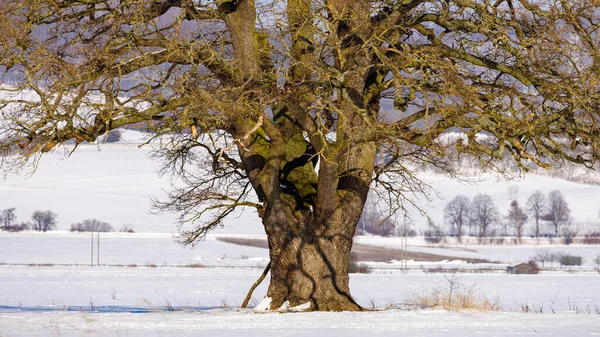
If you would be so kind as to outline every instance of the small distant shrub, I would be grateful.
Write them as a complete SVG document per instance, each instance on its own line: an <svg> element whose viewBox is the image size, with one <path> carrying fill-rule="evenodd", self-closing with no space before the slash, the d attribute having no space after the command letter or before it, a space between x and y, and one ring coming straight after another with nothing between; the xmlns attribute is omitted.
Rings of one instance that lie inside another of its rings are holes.
<svg viewBox="0 0 600 337"><path fill-rule="evenodd" d="M581 266L582 262L582 258L581 256L567 255L563 255L560 259L560 264L563 266Z"/></svg>
<svg viewBox="0 0 600 337"><path fill-rule="evenodd" d="M97 307L94 301L93 301L91 297L89 299L90 308L90 312L95 312L97 311Z"/></svg>
<svg viewBox="0 0 600 337"><path fill-rule="evenodd" d="M366 263L362 263L358 262L357 257L354 253L351 253L351 255L349 267L349 273L359 273L366 274L371 273L371 269Z"/></svg>
<svg viewBox="0 0 600 337"><path fill-rule="evenodd" d="M136 233L130 225L123 225L121 229L118 231L121 233Z"/></svg>
<svg viewBox="0 0 600 337"><path fill-rule="evenodd" d="M418 235L418 234L414 229L410 229L406 231L406 236L409 237L417 237Z"/></svg>
<svg viewBox="0 0 600 337"><path fill-rule="evenodd" d="M531 274L538 274L540 270L540 269L536 262L534 261L530 261L526 264L531 268Z"/></svg>
<svg viewBox="0 0 600 337"><path fill-rule="evenodd" d="M166 306L166 311L171 312L177 311L178 310L174 307L173 307L171 303L167 300L166 303L165 308Z"/></svg>
<svg viewBox="0 0 600 337"><path fill-rule="evenodd" d="M574 237L572 236L564 236L563 238L563 242L565 245L569 245L573 243L574 241Z"/></svg>
<svg viewBox="0 0 600 337"><path fill-rule="evenodd" d="M584 239L583 243L593 245L600 244L600 231L594 231L584 235Z"/></svg>
<svg viewBox="0 0 600 337"><path fill-rule="evenodd" d="M31 229L31 225L27 223L20 223L22 224L8 225L3 227L3 231L4 230L8 232L17 232L26 231Z"/></svg>
<svg viewBox="0 0 600 337"><path fill-rule="evenodd" d="M31 263L27 265L30 267L53 267L54 265L55 264L48 263L34 264L36 263Z"/></svg>
<svg viewBox="0 0 600 337"><path fill-rule="evenodd" d="M441 242L443 240L439 237L424 237L424 240L428 243L433 244L437 244Z"/></svg>
<svg viewBox="0 0 600 337"><path fill-rule="evenodd" d="M371 268L365 263L356 263L350 265L349 273L353 273L368 274L372 272Z"/></svg>
<svg viewBox="0 0 600 337"><path fill-rule="evenodd" d="M443 241L445 234L442 230L441 230L437 228L435 229L430 229L425 231L424 234L424 240L428 243L433 244L437 244Z"/></svg>
<svg viewBox="0 0 600 337"><path fill-rule="evenodd" d="M189 264L184 267L193 268L204 268L205 266L199 263L192 263L194 264Z"/></svg>
<svg viewBox="0 0 600 337"><path fill-rule="evenodd" d="M578 232L578 228L574 228L570 225L566 225L562 230L563 244L568 245L572 244L577 236Z"/></svg>

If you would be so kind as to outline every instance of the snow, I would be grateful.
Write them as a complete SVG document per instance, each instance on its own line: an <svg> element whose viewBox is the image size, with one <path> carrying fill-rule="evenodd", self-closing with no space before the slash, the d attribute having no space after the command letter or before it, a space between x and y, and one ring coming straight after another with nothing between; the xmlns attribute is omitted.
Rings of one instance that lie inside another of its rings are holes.
<svg viewBox="0 0 600 337"><path fill-rule="evenodd" d="M210 236L195 247L185 247L178 243L171 234L157 233L101 233L100 238L100 263L107 265L178 265L199 264L203 266L221 266L264 267L268 262L268 250L252 247L235 245L217 241L214 236ZM89 233L50 232L44 233L6 233L0 232L0 263L13 264L90 264L91 256L91 237ZM94 264L97 260L96 237L94 243Z"/></svg>
<svg viewBox="0 0 600 337"><path fill-rule="evenodd" d="M477 293L499 301L503 311L494 312L399 309L359 313L300 313L288 314L258 313L253 309L245 310L238 307L244 298L249 287L262 271L257 269L230 268L122 267L81 267L60 266L50 267L0 266L0 336L81 336L169 336L212 335L232 336L251 335L309 335L320 336L349 334L420 336L476 336L483 333L498 336L517 334L537 334L553 336L591 336L600 330L600 316L594 312L600 304L600 284L598 275L576 274L507 275L481 274L458 275L461 287L476 287ZM368 308L372 302L378 308L403 303L414 295L448 287L445 277L439 274L352 274L350 287L358 303ZM254 298L262 298L266 292L266 284L261 284L254 293ZM545 313L521 313L521 307L526 304ZM271 306L267 298L256 309ZM591 313L574 313L574 307ZM90 312L91 302L96 307L98 312Z"/></svg>
<svg viewBox="0 0 600 337"><path fill-rule="evenodd" d="M114 144L81 145L68 159L62 153L51 153L42 158L34 175L28 177L9 175L0 184L1 208L17 207L18 221L25 221L34 210L52 210L59 215L58 231L43 233L0 233L0 336L218 336L222 337L247 335L274 336L482 336L538 335L551 336L599 336L600 329L600 274L592 271L592 260L600 250L598 246L565 246L528 240L521 246L483 246L472 243L457 245L451 242L438 246L430 246L421 238L409 238L409 250L459 257L482 258L502 263L471 265L459 260L436 262L407 261L409 267L448 268L446 273L427 274L413 270L404 273L399 267L401 263L368 263L375 273L350 275L350 287L355 300L364 307L393 309L352 313L321 313L287 312L307 309L306 305L292 308L285 304L280 312L260 312L271 307L266 281L257 288L250 303L255 309L239 308L249 288L261 274L269 259L267 249L234 245L216 240L223 235L264 239L264 231L254 212L239 213L194 248L181 246L176 240L176 214L153 214L151 198L163 199L172 182L156 175L158 164L147 157L153 145L137 148L149 136L132 130L123 130L121 142ZM557 188L563 192L580 227L580 234L597 227L599 186L580 184L545 176L528 175L508 183L492 175L481 175L481 182L470 184L460 183L429 172L418 172L419 176L434 187L442 198L417 201L438 224L442 223L444 205L458 193L471 198L480 192L490 194L502 213L509 205L508 186L518 186L517 200L523 205L529 195L538 189L545 193ZM457 311L409 308L406 304L414 296L448 289L447 277L458 279L460 289L475 288L476 294L500 302L501 312ZM584 256L584 270L546 272L536 275L509 275L502 273L452 273L452 268L465 269L502 266L527 261L541 249ZM100 266L90 267L90 234L66 232L71 224L92 217L110 223L118 230L124 224L133 225L136 234L102 233L100 239ZM358 237L358 243L400 248L399 238ZM413 212L418 229L426 222ZM526 305L536 313L521 312Z"/></svg>
<svg viewBox="0 0 600 337"><path fill-rule="evenodd" d="M16 307L45 307L60 308L72 306L89 306L91 300L98 305L115 305L121 307L163 307L168 303L175 306L194 307L217 307L226 304L236 306L242 302L250 285L258 278L267 262L267 250L225 243L210 237L193 249L183 248L165 234L116 234L101 236L101 266L90 267L90 243L87 234L59 233L34 234L28 233L1 233L0 238L0 256L5 264L0 266L0 305ZM477 292L489 298L498 298L505 310L519 310L522 303L530 303L560 312L569 311L571 304L596 306L600 306L600 275L596 272L547 272L537 275L478 274L455 274L465 287L476 285ZM360 305L367 306L374 302L377 307L404 302L416 294L448 287L445 276L452 276L452 271L443 274L425 274L420 272L400 273L391 266L384 265L378 274L351 274L351 291ZM263 298L266 293L266 281L254 293L254 299ZM55 263L50 266L29 266L28 263L45 264ZM258 307L269 307L268 299Z"/></svg>
<svg viewBox="0 0 600 337"><path fill-rule="evenodd" d="M58 214L58 229L68 229L70 225L88 218L94 218L111 223L117 229L124 224L132 224L137 232L157 232L168 233L177 232L175 214L155 214L151 206L151 199L164 199L167 191L172 185L168 177L158 178L159 163L150 159L149 154L154 145L138 146L148 140L149 134L132 130L122 130L123 141L116 143L105 143L80 145L70 157L66 157L67 151L59 151L45 155L40 161L34 174L30 176L8 175L4 181L0 181L0 193L10 193L10 199L3 202L3 207L16 207L18 221L25 221L36 209L49 209ZM494 174L480 174L476 171L472 172L471 183L460 182L428 171L416 172L419 177L432 186L439 196L427 201L422 195L417 202L437 224L443 224L443 207L458 194L463 194L471 198L480 193L490 194L501 213L505 213L510 203L508 189L512 185L518 188L517 199L523 207L528 197L536 190L546 193L557 188L563 192L581 233L600 228L596 198L600 193L600 186L581 184L547 176L529 175L510 181L506 181ZM217 233L248 234L260 234L265 233L255 212L247 211L227 219L226 228L218 229ZM413 209L409 214L415 219L416 229L424 228L427 220Z"/></svg>
<svg viewBox="0 0 600 337"><path fill-rule="evenodd" d="M221 337L238 336L358 336L408 336L412 337L427 336L528 336L532 335L551 336L597 336L600 329L600 319L592 315L560 314L530 314L495 312L481 312L415 311L391 310L385 312L333 313L256 314L247 310L218 309L204 312L166 312L143 314L117 314L61 313L22 314L18 313L0 314L0 334L7 337L24 336L170 336L217 336ZM115 314L124 318L115 321Z"/></svg>
<svg viewBox="0 0 600 337"><path fill-rule="evenodd" d="M90 218L94 218L110 223L117 230L123 225L131 225L136 232L159 233L177 233L176 215L168 213L157 214L151 206L153 199L165 200L166 192L172 185L168 177L158 177L159 163L148 158L153 145L137 148L146 135L136 131L125 130L124 134L127 140L121 143L112 143L93 145L80 145L70 157L65 157L65 152L56 152L48 154L41 159L33 175L8 175L0 184L0 194L10 195L10 199L2 200L2 208L16 207L17 222L26 221L35 210L51 210L58 215L58 229L68 230L71 224ZM256 215L247 211L237 216L233 216L225 228L217 229L221 233L230 232L232 226L238 227L234 232L240 230L244 233L253 234L265 233Z"/></svg>
<svg viewBox="0 0 600 337"><path fill-rule="evenodd" d="M277 311L282 312L300 312L309 310L311 308L311 304L312 303L308 302L292 307L289 302L290 301L285 301ZM269 309L270 308L265 309L268 311ZM264 311L266 310L261 310Z"/></svg>
<svg viewBox="0 0 600 337"><path fill-rule="evenodd" d="M254 307L254 310L257 312L266 312L270 310L270 305L271 307L272 300L270 297L266 296Z"/></svg>
<svg viewBox="0 0 600 337"><path fill-rule="evenodd" d="M570 245L568 246L560 244L560 240L556 240L552 245L548 240L543 240L537 245L533 239L522 245L514 245L510 244L502 245L482 245L466 244L462 245L452 244L428 245L423 238L410 238L408 244L408 250L418 252L437 254L441 255L459 257L484 259L505 264L516 264L528 261L534 259L535 254L540 251L547 251L551 253L566 253L570 255L581 256L583 265L589 268L597 265L593 261L600 253L600 246L596 245ZM358 243L401 249L402 245L402 238L392 238L359 236L354 241ZM431 263L415 262L416 265L433 265L440 264L435 262ZM455 261L451 263L461 264L465 263L459 261ZM558 267L556 262L553 267ZM549 263L546 267L550 267Z"/></svg>

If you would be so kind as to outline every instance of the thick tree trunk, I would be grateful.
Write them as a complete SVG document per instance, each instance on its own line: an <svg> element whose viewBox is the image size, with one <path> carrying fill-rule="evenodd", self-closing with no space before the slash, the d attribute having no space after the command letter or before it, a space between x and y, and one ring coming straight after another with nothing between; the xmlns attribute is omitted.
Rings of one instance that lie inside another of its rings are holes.
<svg viewBox="0 0 600 337"><path fill-rule="evenodd" d="M292 307L310 303L309 310L328 311L356 311L361 309L350 295L348 272L353 235L364 204L364 198L355 191L339 190L330 197L336 201L337 206L325 216L318 216L312 211L294 203L292 198L283 195L265 210L263 220L269 243L271 263L271 278L267 296L271 298L270 310L278 310L286 301Z"/></svg>
<svg viewBox="0 0 600 337"><path fill-rule="evenodd" d="M345 235L334 236L313 234L305 232L298 235L293 234L283 238L279 235L269 235L271 262L271 279L267 296L271 298L271 310L276 310L287 301L291 307L310 303L310 310L331 311L354 311L362 309L350 295L348 270L349 266L352 237Z"/></svg>

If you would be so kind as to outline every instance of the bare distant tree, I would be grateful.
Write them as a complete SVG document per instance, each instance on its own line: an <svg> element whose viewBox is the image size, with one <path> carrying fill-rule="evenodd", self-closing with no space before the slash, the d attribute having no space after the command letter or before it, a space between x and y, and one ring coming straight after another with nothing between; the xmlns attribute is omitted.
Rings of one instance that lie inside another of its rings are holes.
<svg viewBox="0 0 600 337"><path fill-rule="evenodd" d="M563 194L558 190L552 190L548 195L548 199L547 212L542 216L542 220L548 221L554 230L554 234L558 236L560 227L567 224L570 219L570 210L568 205L565 199Z"/></svg>
<svg viewBox="0 0 600 337"><path fill-rule="evenodd" d="M545 196L538 190L533 193L528 199L526 205L526 210L535 221L534 226L534 234L537 239L540 235L540 221L545 213L546 208L547 204L547 200Z"/></svg>
<svg viewBox="0 0 600 337"><path fill-rule="evenodd" d="M565 254L566 253L560 252L556 252L554 253L550 253L549 257L551 264L551 268L553 268L553 263L555 262L559 262Z"/></svg>
<svg viewBox="0 0 600 337"><path fill-rule="evenodd" d="M390 216L388 216L386 212L381 210L378 204L377 195L374 193L369 193L367 202L366 202L359 220L357 224L357 230L363 234L368 233L383 236L392 236L394 233L395 225Z"/></svg>
<svg viewBox="0 0 600 337"><path fill-rule="evenodd" d="M14 222L16 219L15 210L17 209L13 207L12 208L8 208L4 210L0 213L0 221L1 227L5 228L11 226Z"/></svg>
<svg viewBox="0 0 600 337"><path fill-rule="evenodd" d="M46 211L42 211L36 210L32 215L33 225L33 229L39 231L45 232L56 228L57 220L57 215L53 212L48 210Z"/></svg>
<svg viewBox="0 0 600 337"><path fill-rule="evenodd" d="M486 237L491 226L498 221L499 217L499 213L492 199L489 195L485 194L478 194L473 200L471 204L471 218L474 222L478 229L478 236L481 238Z"/></svg>
<svg viewBox="0 0 600 337"><path fill-rule="evenodd" d="M542 268L545 268L545 262L550 261L552 261L554 257L552 255L548 250L536 250L533 259L536 261L541 262L542 266Z"/></svg>
<svg viewBox="0 0 600 337"><path fill-rule="evenodd" d="M525 223L526 223L528 217L518 203L517 200L513 200L510 206L507 218L510 227L514 228L520 244L521 242Z"/></svg>
<svg viewBox="0 0 600 337"><path fill-rule="evenodd" d="M599 271L600 269L600 254L597 254L593 261L596 265L596 267Z"/></svg>
<svg viewBox="0 0 600 337"><path fill-rule="evenodd" d="M509 196L509 200L514 200L517 198L518 190L519 190L518 186L514 185L510 185L507 187L507 191Z"/></svg>
<svg viewBox="0 0 600 337"><path fill-rule="evenodd" d="M575 225L575 222L573 218L569 218L568 220L563 222L561 225L561 231L560 231L563 238L563 243L567 245L568 245L574 242L574 238L578 235L579 230L578 226Z"/></svg>
<svg viewBox="0 0 600 337"><path fill-rule="evenodd" d="M502 234L500 235L504 236L508 236L509 235L508 232L509 232L508 228L510 224L509 221L503 221L501 222Z"/></svg>
<svg viewBox="0 0 600 337"><path fill-rule="evenodd" d="M82 222L71 225L70 232L113 232L114 228L108 223L94 219L87 219Z"/></svg>
<svg viewBox="0 0 600 337"><path fill-rule="evenodd" d="M441 242L445 235L444 230L443 232L442 226L438 225L430 218L428 218L427 221L427 225L428 229L426 230L424 234L426 242L433 243L437 243Z"/></svg>
<svg viewBox="0 0 600 337"><path fill-rule="evenodd" d="M453 200L448 203L444 209L444 218L446 222L449 225L451 234L456 236L459 242L461 242L463 233L463 227L469 223L470 215L470 202L469 198L463 195L457 195Z"/></svg>

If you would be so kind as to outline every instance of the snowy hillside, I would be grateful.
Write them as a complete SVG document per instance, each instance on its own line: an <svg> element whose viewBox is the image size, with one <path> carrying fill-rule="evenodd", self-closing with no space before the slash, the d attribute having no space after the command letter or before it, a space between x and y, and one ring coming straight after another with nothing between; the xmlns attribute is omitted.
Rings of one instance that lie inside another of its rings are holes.
<svg viewBox="0 0 600 337"><path fill-rule="evenodd" d="M35 173L29 177L10 175L0 182L0 208L16 207L17 221L27 221L33 211L49 209L58 214L58 229L68 229L71 224L89 218L95 218L110 223L117 229L126 224L132 224L136 232L156 232L167 233L176 232L174 214L151 214L151 198L165 198L164 190L171 186L168 177L158 178L157 171L159 164L148 157L151 146L137 147L148 139L148 135L137 131L123 129L120 142L82 145L68 158L61 152L50 153L42 158ZM418 203L436 223L443 224L443 207L456 195L463 194L471 198L478 193L490 194L502 214L506 213L510 202L508 190L510 186L518 188L517 199L522 206L534 191L539 190L544 193L557 189L563 192L582 233L598 226L598 219L600 186L572 182L554 177L529 174L509 182L494 174L475 175L469 178L470 182L459 182L448 177L428 171L416 173L420 178L431 185L438 195L431 194L431 200L421 197ZM247 211L237 217L230 218L226 223L226 228L216 231L220 233L257 234L264 233L255 212ZM415 220L417 230L424 227L427 221L414 209L410 214Z"/></svg>

